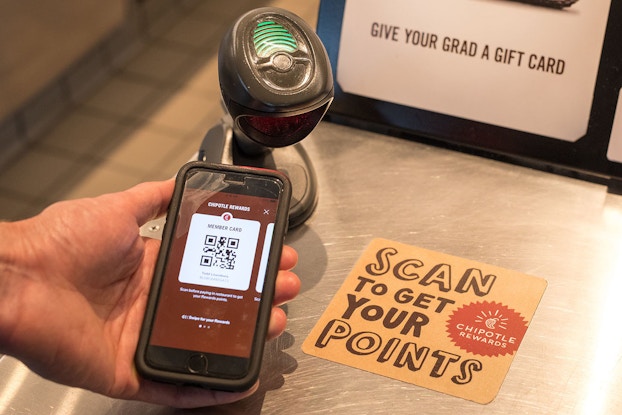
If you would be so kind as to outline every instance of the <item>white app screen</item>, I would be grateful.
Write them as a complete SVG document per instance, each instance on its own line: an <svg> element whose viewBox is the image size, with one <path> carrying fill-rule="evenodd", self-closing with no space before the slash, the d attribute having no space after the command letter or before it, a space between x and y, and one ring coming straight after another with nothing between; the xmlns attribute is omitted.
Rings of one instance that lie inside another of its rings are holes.
<svg viewBox="0 0 622 415"><path fill-rule="evenodd" d="M260 222L252 220L234 218L231 213L227 212L220 216L216 216L197 213L193 214L190 224L188 236L182 260L179 276L179 282L228 289L246 291L249 287L260 227Z"/></svg>
<svg viewBox="0 0 622 415"><path fill-rule="evenodd" d="M257 283L255 288L256 292L260 293L263 291L263 287L265 279L265 276L270 249L274 227L273 223L268 224L263 246Z"/></svg>

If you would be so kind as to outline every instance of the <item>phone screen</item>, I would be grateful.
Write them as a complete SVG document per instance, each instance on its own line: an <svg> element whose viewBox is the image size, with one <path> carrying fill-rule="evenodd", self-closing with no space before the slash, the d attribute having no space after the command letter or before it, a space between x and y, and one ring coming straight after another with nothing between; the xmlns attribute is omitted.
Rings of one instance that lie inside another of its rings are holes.
<svg viewBox="0 0 622 415"><path fill-rule="evenodd" d="M158 301L148 344L147 357L153 365L180 371L185 371L185 361L191 353L200 353L210 360L209 371L235 377L243 374L251 353L274 227L282 184L279 180L269 177L250 177L242 173L228 173L191 169L187 174L172 234Z"/></svg>

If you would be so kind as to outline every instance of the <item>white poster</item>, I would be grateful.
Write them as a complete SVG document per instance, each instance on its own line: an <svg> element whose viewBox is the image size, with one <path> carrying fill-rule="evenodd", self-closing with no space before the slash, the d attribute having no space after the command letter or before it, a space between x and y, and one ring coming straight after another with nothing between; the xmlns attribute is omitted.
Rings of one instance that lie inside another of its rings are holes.
<svg viewBox="0 0 622 415"><path fill-rule="evenodd" d="M338 63L337 81L345 92L567 141L573 142L586 135L611 0L578 0L569 7L558 9L509 0L352 0L346 2Z"/></svg>

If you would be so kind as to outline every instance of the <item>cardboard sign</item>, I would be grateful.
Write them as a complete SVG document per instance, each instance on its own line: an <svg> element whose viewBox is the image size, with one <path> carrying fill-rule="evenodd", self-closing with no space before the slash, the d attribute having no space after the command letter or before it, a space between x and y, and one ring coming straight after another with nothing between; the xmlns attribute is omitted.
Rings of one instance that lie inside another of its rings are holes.
<svg viewBox="0 0 622 415"><path fill-rule="evenodd" d="M302 346L304 353L484 404L494 399L512 362L546 287L546 280L489 265L382 239L374 239L365 251Z"/></svg>

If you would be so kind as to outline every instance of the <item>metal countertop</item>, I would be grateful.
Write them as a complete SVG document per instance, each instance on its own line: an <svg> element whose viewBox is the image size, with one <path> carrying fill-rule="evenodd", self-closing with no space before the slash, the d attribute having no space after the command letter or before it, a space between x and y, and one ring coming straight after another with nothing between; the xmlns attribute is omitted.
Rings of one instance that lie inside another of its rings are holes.
<svg viewBox="0 0 622 415"><path fill-rule="evenodd" d="M39 378L9 356L0 359L0 414L297 414L328 413L351 414L613 414L622 412L622 334L618 321L622 311L622 196L609 194L604 186L324 122L303 144L315 163L320 189L319 207L306 224L290 232L286 242L298 250L301 258L296 270L304 283L299 297L285 307L290 320L287 333L267 345L259 392L244 401L222 407L183 411L141 403L113 400L85 391L60 386ZM369 242L377 236L546 278L547 289L496 399L486 406L306 355L300 346Z"/></svg>

